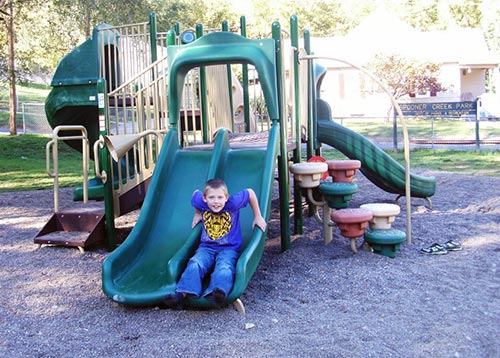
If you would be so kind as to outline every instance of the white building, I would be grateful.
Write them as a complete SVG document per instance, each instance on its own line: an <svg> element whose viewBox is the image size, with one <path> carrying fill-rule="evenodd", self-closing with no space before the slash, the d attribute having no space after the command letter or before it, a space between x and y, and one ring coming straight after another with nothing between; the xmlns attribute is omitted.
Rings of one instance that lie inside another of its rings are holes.
<svg viewBox="0 0 500 358"><path fill-rule="evenodd" d="M414 98L407 97L399 99L400 102L447 102L474 101L486 92L486 74L489 70L496 82L496 88L500 90L500 76L499 72L500 56L490 51L480 29L460 28L442 31L422 32L417 30L384 11L379 10L371 14L362 24L345 36L326 38L312 38L311 43L315 55L336 58L361 67L365 66L376 54L395 53L405 57L441 64L440 82L447 88L447 92L438 92L436 96L418 95ZM371 80L360 71L343 62L327 60L319 62L329 70L323 84L320 96L331 104L334 117L370 117L385 118L390 107L390 100L387 94L373 94L369 91ZM488 100L495 102L496 95L488 94Z"/></svg>

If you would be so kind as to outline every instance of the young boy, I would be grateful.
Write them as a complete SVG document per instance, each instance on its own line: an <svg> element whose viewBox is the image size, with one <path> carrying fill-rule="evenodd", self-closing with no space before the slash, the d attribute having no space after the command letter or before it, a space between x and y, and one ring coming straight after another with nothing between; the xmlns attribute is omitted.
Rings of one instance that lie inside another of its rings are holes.
<svg viewBox="0 0 500 358"><path fill-rule="evenodd" d="M222 305L233 285L235 267L242 241L242 237L239 218L240 209L250 204L254 217L252 227L258 226L262 231L266 230L266 223L261 214L256 193L251 189L245 189L230 197L226 184L221 179L212 179L207 182L202 193L197 190L193 193L192 202L195 212L192 222L193 229L201 220L202 224L202 232L199 246L195 254L189 261L177 285L175 293L170 294L165 297L164 302L170 308L182 309L184 298L188 295L196 297L202 296L214 300L217 305ZM202 294L202 283L205 276L213 268L209 286Z"/></svg>

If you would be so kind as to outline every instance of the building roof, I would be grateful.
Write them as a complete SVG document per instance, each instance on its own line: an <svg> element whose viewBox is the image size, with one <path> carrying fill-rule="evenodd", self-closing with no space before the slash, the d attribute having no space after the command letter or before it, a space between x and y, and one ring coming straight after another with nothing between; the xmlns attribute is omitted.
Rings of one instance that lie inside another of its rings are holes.
<svg viewBox="0 0 500 358"><path fill-rule="evenodd" d="M424 61L442 63L457 63L461 67L491 68L500 66L500 56L488 49L483 33L480 29L472 28L460 28L438 31L422 32L414 28L384 10L377 10L367 17L365 21L345 36L311 39L311 45L315 55L340 58L356 65L363 65L369 62L376 53L397 53L402 56L415 58Z"/></svg>

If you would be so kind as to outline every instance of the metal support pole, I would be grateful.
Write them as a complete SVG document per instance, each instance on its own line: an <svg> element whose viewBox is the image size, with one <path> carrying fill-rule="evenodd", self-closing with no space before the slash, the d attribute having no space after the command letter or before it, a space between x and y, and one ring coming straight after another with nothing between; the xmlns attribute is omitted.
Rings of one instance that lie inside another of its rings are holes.
<svg viewBox="0 0 500 358"><path fill-rule="evenodd" d="M397 119L396 115L394 115L393 122L393 148L394 152L397 152L398 150L398 146L397 129Z"/></svg>
<svg viewBox="0 0 500 358"><path fill-rule="evenodd" d="M100 162L102 167L102 171L106 173L107 180L104 183L105 216L107 237L106 243L108 251L113 251L116 247L116 238L114 216L113 178L110 161L111 161L107 147L103 146L100 150ZM105 87L106 89L106 79L100 78L97 83L98 99L99 129L100 136L104 137L109 132L109 124L106 119L107 111L107 105Z"/></svg>
<svg viewBox="0 0 500 358"><path fill-rule="evenodd" d="M233 99L232 72L231 66L229 63L226 67L227 75L228 86L229 96L229 102L231 117L231 129L233 133L235 132L234 123L234 112L235 114L234 107ZM229 21L225 20L222 23L222 31L227 32L229 32L229 27L228 22Z"/></svg>
<svg viewBox="0 0 500 358"><path fill-rule="evenodd" d="M432 116L431 119L431 149L434 149L434 141L435 137L434 128L434 116Z"/></svg>
<svg viewBox="0 0 500 358"><path fill-rule="evenodd" d="M283 100L284 93L283 83L284 75L283 71L282 54L281 27L279 22L274 22L272 26L272 37L275 41L276 45L276 60L278 84L278 103L280 127L280 154L278 158L279 182L280 204L280 218L281 240L281 250L285 251L291 248L290 222L289 195L289 181L287 143L287 130L284 105Z"/></svg>
<svg viewBox="0 0 500 358"><path fill-rule="evenodd" d="M309 61L307 66L308 70L308 84L307 82L308 90L308 100L307 104L308 108L308 118L307 133L308 137L307 146L307 158L314 156L314 151L317 147L316 138L316 134L317 124L315 120L315 110L316 106L315 101L315 82L313 64L313 60ZM304 48L307 55L311 55L311 51L310 32L306 30L303 34L304 36Z"/></svg>
<svg viewBox="0 0 500 358"><path fill-rule="evenodd" d="M151 12L150 17L150 38L151 58L152 62L155 62L157 59L157 48L156 43L157 33L156 18L156 14L153 12Z"/></svg>
<svg viewBox="0 0 500 358"><path fill-rule="evenodd" d="M249 89L248 68L248 64L242 64L242 80L243 94L244 114L245 128L245 132L251 132L250 119L250 110ZM241 36L245 37L247 36L246 29L246 20L244 16L241 16L240 20L240 24Z"/></svg>
<svg viewBox="0 0 500 358"><path fill-rule="evenodd" d="M294 163L299 163L301 160L301 140L300 101L299 97L300 93L300 85L299 81L300 77L299 70L299 56L298 21L297 16L293 15L290 19L291 44L293 53L293 70L294 78L288 79L293 82L293 100L294 110L293 117L296 121L291 125L295 125L295 139L296 147L294 151ZM301 189L298 182L294 181L294 220L295 234L303 234L302 196L301 193Z"/></svg>
<svg viewBox="0 0 500 358"><path fill-rule="evenodd" d="M475 130L475 137L476 151L479 152L480 150L480 137L479 128L480 114L480 110L481 102L479 98L478 97L476 104L476 111Z"/></svg>
<svg viewBox="0 0 500 358"><path fill-rule="evenodd" d="M208 101L206 93L207 93L206 84L206 68L202 65L199 70L200 78L199 76L200 86L200 118L202 129L202 133L203 143L208 143L211 139L208 132ZM203 24L196 24L196 37L199 38L203 36Z"/></svg>

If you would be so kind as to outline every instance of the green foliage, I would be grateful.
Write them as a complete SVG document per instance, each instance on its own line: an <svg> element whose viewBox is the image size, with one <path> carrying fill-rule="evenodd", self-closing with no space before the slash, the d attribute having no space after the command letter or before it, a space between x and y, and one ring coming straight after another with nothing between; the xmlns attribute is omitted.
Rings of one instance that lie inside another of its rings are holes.
<svg viewBox="0 0 500 358"><path fill-rule="evenodd" d="M249 29L249 34L254 37L266 37L271 30L271 24L275 21L279 21L284 29L288 29L291 15L297 15L299 18L299 31L301 34L304 30L308 30L315 36L320 37L325 36L344 35L358 24L363 15L366 14L371 7L371 2L365 1L352 1L348 2L336 0L318 0L312 1L292 0L284 1L252 0L251 12L243 14L248 18L247 22L251 25Z"/></svg>
<svg viewBox="0 0 500 358"><path fill-rule="evenodd" d="M196 24L203 24L205 29L221 29L221 25L222 21L227 20L231 25L240 25L237 16L231 11L230 0L210 1L205 1L195 2L188 0L165 0L158 2L155 6L155 10L158 20L158 29L163 32L173 28L175 23L179 22L183 28L195 28Z"/></svg>
<svg viewBox="0 0 500 358"><path fill-rule="evenodd" d="M500 19L500 8L498 0L484 0L481 4L481 27L485 35L489 48L497 53L500 53L500 26L498 26L498 19Z"/></svg>
<svg viewBox="0 0 500 358"><path fill-rule="evenodd" d="M317 37L324 37L338 35L344 35L355 26L355 21L352 14L348 12L341 2L332 0L304 1L296 0L295 1L285 2L281 8L281 18L285 20L284 24L288 24L288 20L291 15L299 15L299 31L308 30Z"/></svg>
<svg viewBox="0 0 500 358"><path fill-rule="evenodd" d="M439 0L433 0L429 1L423 0L408 0L405 5L401 6L404 10L402 12L402 18L405 22L422 31L437 30L445 28L440 20L441 16L440 17Z"/></svg>
<svg viewBox="0 0 500 358"><path fill-rule="evenodd" d="M383 0L376 2L365 0L344 1L340 0L316 0L312 1L292 0L251 0L239 2L228 0L110 0L106 1L92 0L13 0L14 4L16 43L16 65L19 71L18 75L44 72L51 74L62 57L90 36L93 28L100 23L116 25L144 22L148 20L149 13L153 11L157 13L159 31L166 31L172 28L175 22L180 22L183 28L192 27L201 22L206 28L215 28L220 29L222 20L228 20L230 26L239 26L239 17L244 14L247 18L248 35L254 37L263 37L268 35L273 21L280 21L284 29L288 29L289 17L294 14L299 16L299 30L309 29L313 36L328 36L343 35L359 24L368 13L380 6L393 10L406 22L424 31L448 28L452 26L482 27L491 49L500 51L500 31L498 25L498 19L500 15L500 3L496 0L410 0L403 2L396 0ZM7 55L5 17L0 25L0 82L5 72ZM11 1L0 1L0 7L5 10Z"/></svg>
<svg viewBox="0 0 500 358"><path fill-rule="evenodd" d="M461 27L469 27L476 28L481 25L482 15L480 9L481 0L466 0L458 3L450 3L449 10L457 25Z"/></svg>

